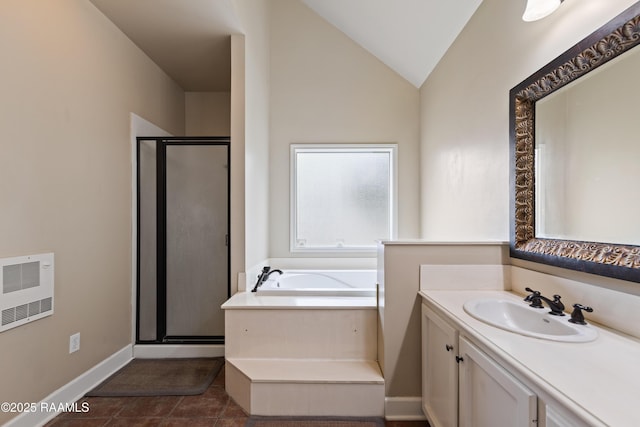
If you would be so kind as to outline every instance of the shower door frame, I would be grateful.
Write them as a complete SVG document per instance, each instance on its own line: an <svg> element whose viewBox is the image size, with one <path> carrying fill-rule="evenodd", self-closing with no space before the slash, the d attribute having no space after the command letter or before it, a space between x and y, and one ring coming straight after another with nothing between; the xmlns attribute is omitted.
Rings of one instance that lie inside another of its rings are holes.
<svg viewBox="0 0 640 427"><path fill-rule="evenodd" d="M226 235L227 273L226 277L227 289L227 299L231 295L231 241L230 234L231 210L230 137L147 137L137 136L136 141L136 201L137 205L136 268L136 312L135 339L137 344L224 344L224 335L208 336L167 336L167 270L166 237L167 233L166 178L166 146L195 145L226 146L227 159L227 214ZM156 141L156 268L157 273L156 288L156 340L140 340L140 263L141 215L140 154L141 141Z"/></svg>

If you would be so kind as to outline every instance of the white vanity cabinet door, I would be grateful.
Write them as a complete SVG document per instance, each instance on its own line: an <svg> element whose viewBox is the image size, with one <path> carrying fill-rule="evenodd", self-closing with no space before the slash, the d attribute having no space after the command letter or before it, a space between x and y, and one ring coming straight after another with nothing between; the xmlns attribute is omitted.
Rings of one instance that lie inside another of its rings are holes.
<svg viewBox="0 0 640 427"><path fill-rule="evenodd" d="M457 427L458 423L458 366L456 360L458 345L458 331L452 327L433 311L422 304L422 403L423 409L432 427Z"/></svg>
<svg viewBox="0 0 640 427"><path fill-rule="evenodd" d="M553 406L547 405L545 407L546 416L545 414L545 427L586 427L587 425L585 422L577 420L572 416L565 412Z"/></svg>
<svg viewBox="0 0 640 427"><path fill-rule="evenodd" d="M459 399L460 411L460 427L483 427L506 426L512 427L537 426L537 396L488 356L461 336L459 341L460 369Z"/></svg>

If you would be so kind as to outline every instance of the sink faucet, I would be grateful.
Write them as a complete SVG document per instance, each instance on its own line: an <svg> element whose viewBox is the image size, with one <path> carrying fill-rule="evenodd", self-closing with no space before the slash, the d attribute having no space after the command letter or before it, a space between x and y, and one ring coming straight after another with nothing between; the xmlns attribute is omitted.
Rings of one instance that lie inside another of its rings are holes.
<svg viewBox="0 0 640 427"><path fill-rule="evenodd" d="M553 301L541 295L539 297L542 301L546 302L549 307L551 311L548 313L557 316L565 316L564 312L563 312L565 308L564 304L560 301L561 297L560 295L556 294L553 297Z"/></svg>
<svg viewBox="0 0 640 427"><path fill-rule="evenodd" d="M557 294L554 295L552 300L544 296L538 291L533 290L527 286L525 290L532 293L526 297L523 301L530 302L530 306L536 308L543 308L542 301L543 301L549 306L550 310L550 314L558 316L564 316L563 312L565 308L564 304L560 300L561 296Z"/></svg>
<svg viewBox="0 0 640 427"><path fill-rule="evenodd" d="M271 274L276 273L283 274L282 270L278 269L274 269L272 270L270 266L264 266L261 272L258 276L258 279L254 287L251 292L257 292L257 290L268 278Z"/></svg>

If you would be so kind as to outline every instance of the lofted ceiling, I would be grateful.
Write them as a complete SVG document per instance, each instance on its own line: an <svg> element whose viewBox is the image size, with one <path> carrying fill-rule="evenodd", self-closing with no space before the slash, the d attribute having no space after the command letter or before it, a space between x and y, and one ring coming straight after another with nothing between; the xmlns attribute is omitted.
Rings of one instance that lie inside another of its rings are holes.
<svg viewBox="0 0 640 427"><path fill-rule="evenodd" d="M89 0L118 27L163 70L186 91L230 91L230 35L241 33L240 24L237 17L233 0Z"/></svg>
<svg viewBox="0 0 640 427"><path fill-rule="evenodd" d="M186 91L230 91L230 35L244 32L235 10L234 0L89 0L142 50ZM483 0L300 0L306 5L416 87L420 87Z"/></svg>
<svg viewBox="0 0 640 427"><path fill-rule="evenodd" d="M482 1L481 0L301 0L317 13L415 86L420 87L464 27Z"/></svg>

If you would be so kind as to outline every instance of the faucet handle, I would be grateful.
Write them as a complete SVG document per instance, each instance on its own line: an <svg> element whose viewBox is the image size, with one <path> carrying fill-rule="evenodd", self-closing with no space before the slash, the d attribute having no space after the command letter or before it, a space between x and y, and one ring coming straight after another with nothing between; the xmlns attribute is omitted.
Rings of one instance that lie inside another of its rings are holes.
<svg viewBox="0 0 640 427"><path fill-rule="evenodd" d="M258 276L256 277L261 278L270 271L271 267L269 266L263 266L262 270L258 275Z"/></svg>
<svg viewBox="0 0 640 427"><path fill-rule="evenodd" d="M257 292L257 290L261 285L265 278L265 275L267 275L271 268L270 266L263 266L261 273L257 276L257 281L254 287L251 292Z"/></svg>
<svg viewBox="0 0 640 427"><path fill-rule="evenodd" d="M524 300L526 302L530 302L530 307L537 308L543 308L542 303L540 297L541 293L528 287L524 288L527 292L531 292L531 294L525 297Z"/></svg>
<svg viewBox="0 0 640 427"><path fill-rule="evenodd" d="M587 324L584 318L582 311L593 312L593 308L581 305L577 303L573 305L574 309L571 315L571 319L569 319L569 322L577 324L585 325Z"/></svg>

